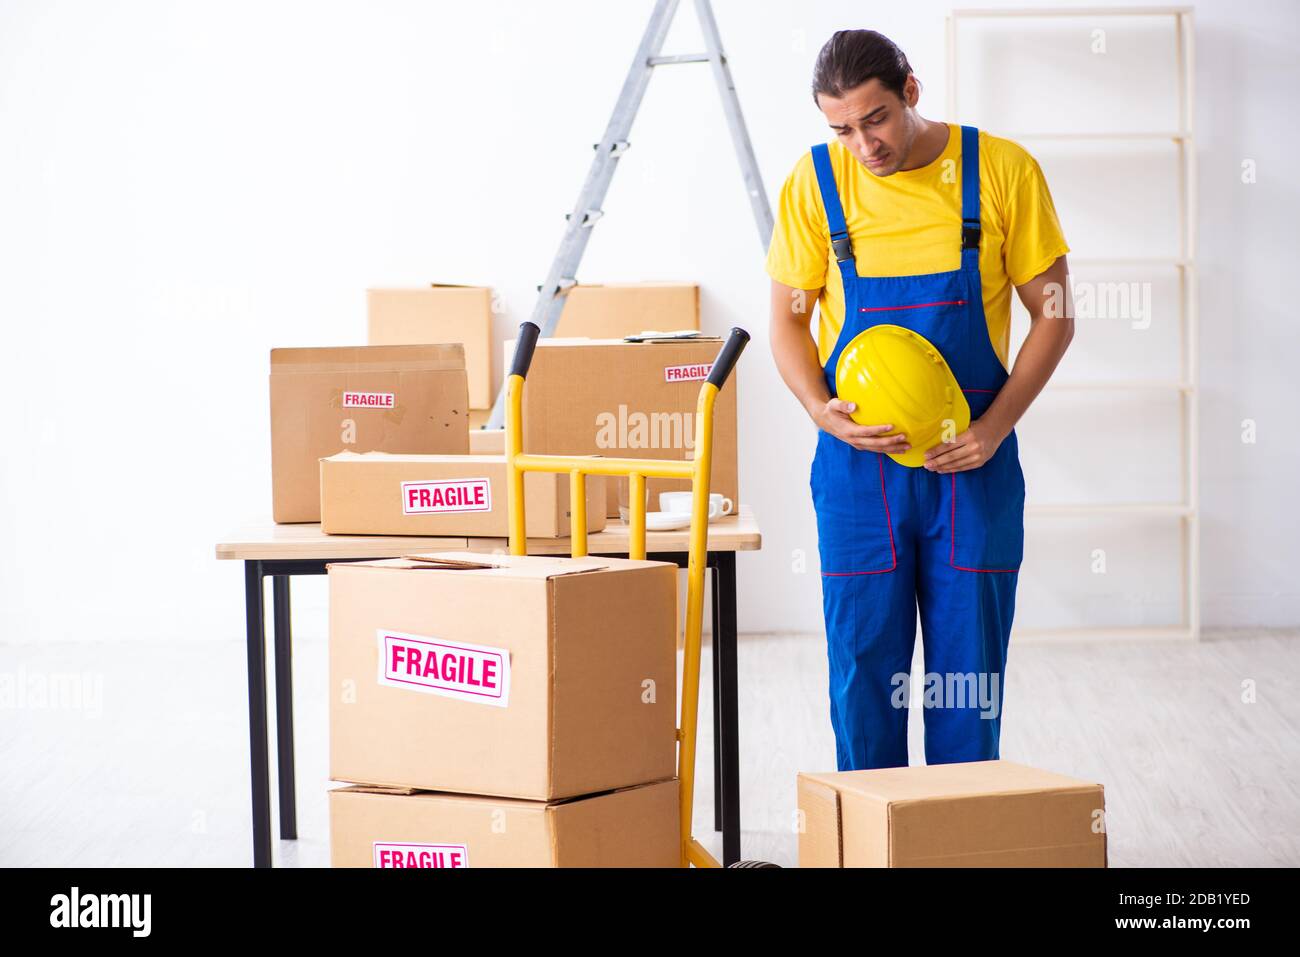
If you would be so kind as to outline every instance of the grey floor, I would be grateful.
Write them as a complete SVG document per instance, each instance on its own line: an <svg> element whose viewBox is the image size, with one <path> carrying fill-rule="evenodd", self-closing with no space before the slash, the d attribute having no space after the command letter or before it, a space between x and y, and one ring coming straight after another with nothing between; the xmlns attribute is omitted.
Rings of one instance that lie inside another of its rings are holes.
<svg viewBox="0 0 1300 957"><path fill-rule="evenodd" d="M1002 738L1002 757L1104 783L1112 866L1300 865L1300 636L1248 634L1191 645L1168 642L1012 645ZM0 652L0 866L244 865L251 862L244 645L233 642L8 644ZM797 854L793 830L796 771L835 769L825 694L826 660L821 635L742 635L740 653L743 855L792 866ZM323 638L306 635L295 646L299 839L274 844L278 866L328 866L325 649ZM721 847L712 826L711 734L701 734L695 835L716 854ZM920 713L915 711L910 732L913 763L923 763ZM710 700L701 700L702 729L711 728Z"/></svg>

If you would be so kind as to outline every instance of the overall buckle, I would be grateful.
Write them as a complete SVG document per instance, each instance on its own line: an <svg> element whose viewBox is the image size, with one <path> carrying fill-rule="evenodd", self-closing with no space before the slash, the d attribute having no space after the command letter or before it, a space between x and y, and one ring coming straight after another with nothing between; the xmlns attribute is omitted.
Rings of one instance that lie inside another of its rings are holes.
<svg viewBox="0 0 1300 957"><path fill-rule="evenodd" d="M962 236L963 240L962 245L962 249L978 249L980 244L981 232L980 224L978 220L963 220L962 231Z"/></svg>
<svg viewBox="0 0 1300 957"><path fill-rule="evenodd" d="M832 238L832 247L835 253L837 261L842 262L853 258L852 246L849 238L847 234L837 239Z"/></svg>

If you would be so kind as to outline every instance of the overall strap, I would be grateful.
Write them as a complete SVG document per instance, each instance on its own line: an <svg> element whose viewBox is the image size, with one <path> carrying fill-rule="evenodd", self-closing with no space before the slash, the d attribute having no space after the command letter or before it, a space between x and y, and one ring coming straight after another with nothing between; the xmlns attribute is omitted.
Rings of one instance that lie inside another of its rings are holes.
<svg viewBox="0 0 1300 957"><path fill-rule="evenodd" d="M962 133L962 256L964 264L969 257L977 265L981 237L979 187L980 183L978 133L977 127L963 125L961 129Z"/></svg>
<svg viewBox="0 0 1300 957"><path fill-rule="evenodd" d="M853 252L829 157L828 144L822 143L811 148L814 166L830 233L831 242L837 261L841 263L853 260Z"/></svg>

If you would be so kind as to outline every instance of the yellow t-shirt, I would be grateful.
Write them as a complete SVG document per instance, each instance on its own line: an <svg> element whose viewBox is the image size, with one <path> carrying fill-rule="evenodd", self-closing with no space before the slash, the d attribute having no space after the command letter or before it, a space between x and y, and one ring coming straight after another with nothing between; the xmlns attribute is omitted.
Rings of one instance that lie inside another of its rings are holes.
<svg viewBox="0 0 1300 957"><path fill-rule="evenodd" d="M829 154L860 277L916 275L954 270L960 267L961 227L961 124L949 123L949 138L942 155L926 166L877 178L839 140L829 142ZM979 130L981 246L980 267L985 314L993 349L1008 370L1011 288L1029 282L1068 250L1045 178L1036 160L1018 143ZM817 346L823 366L830 357L843 322L844 304L843 282L830 245L829 231L810 151L803 154L783 185L766 261L766 273L778 282L799 289L820 290Z"/></svg>

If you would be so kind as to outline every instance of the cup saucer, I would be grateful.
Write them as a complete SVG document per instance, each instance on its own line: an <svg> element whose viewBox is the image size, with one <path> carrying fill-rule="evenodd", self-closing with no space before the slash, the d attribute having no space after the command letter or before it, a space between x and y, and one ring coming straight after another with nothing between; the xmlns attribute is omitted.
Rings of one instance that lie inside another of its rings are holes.
<svg viewBox="0 0 1300 957"><path fill-rule="evenodd" d="M645 513L647 531L662 531L675 530L689 527L691 520L691 515L687 513L659 512L659 511ZM625 525L630 523L630 509L626 506L620 506L619 511L621 520Z"/></svg>

